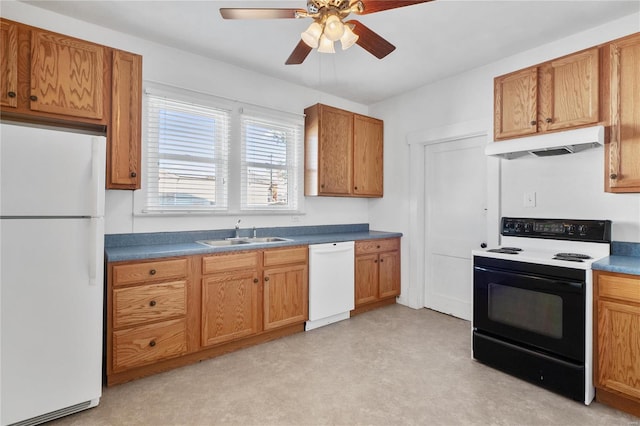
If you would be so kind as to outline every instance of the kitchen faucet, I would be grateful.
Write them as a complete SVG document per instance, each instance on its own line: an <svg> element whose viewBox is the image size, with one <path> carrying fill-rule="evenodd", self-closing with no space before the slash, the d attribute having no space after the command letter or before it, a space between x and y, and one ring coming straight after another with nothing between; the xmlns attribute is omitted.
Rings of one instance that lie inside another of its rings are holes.
<svg viewBox="0 0 640 426"><path fill-rule="evenodd" d="M239 231L241 219L238 219L237 223L235 225L235 238L239 238Z"/></svg>

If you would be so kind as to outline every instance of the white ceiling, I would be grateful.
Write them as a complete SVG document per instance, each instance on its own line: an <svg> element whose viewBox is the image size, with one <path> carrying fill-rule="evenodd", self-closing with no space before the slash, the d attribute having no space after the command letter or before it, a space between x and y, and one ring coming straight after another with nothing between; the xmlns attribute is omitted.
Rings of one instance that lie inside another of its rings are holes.
<svg viewBox="0 0 640 426"><path fill-rule="evenodd" d="M352 16L394 44L398 49L380 61L357 45L346 51L337 50L336 54L321 54L313 50L302 65L283 65L299 39L299 35L310 23L310 19L266 20L223 20L217 10L222 7L263 7L306 8L306 0L220 1L68 1L24 1L30 4L108 28L209 57L368 105L451 75L473 68L640 11L640 0L534 1L505 0L501 1L475 1L442 0L361 16Z"/></svg>

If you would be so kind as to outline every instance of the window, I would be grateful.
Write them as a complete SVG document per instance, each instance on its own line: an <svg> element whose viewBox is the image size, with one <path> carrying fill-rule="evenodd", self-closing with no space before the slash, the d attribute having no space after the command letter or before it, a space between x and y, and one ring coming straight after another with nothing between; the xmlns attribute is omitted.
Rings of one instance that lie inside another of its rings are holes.
<svg viewBox="0 0 640 426"><path fill-rule="evenodd" d="M241 129L242 151L241 155L242 191L241 204L242 210L297 210L299 172L301 164L299 159L302 149L302 119L298 117L291 117L275 116L266 112L248 110L244 108L241 114Z"/></svg>
<svg viewBox="0 0 640 426"><path fill-rule="evenodd" d="M142 193L137 199L138 211L142 213L172 213L176 214L216 212L234 214L253 211L296 212L300 209L302 173L302 151L304 119L302 115L290 114L240 103L199 93L180 90L148 82L145 92L145 150L146 178Z"/></svg>

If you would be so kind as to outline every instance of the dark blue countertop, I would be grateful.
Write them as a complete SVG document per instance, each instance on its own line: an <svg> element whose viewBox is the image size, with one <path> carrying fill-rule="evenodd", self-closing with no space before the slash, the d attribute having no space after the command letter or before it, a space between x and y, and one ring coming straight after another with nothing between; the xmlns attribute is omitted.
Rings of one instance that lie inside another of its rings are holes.
<svg viewBox="0 0 640 426"><path fill-rule="evenodd" d="M369 230L369 224L352 224L348 225L339 225L263 228L256 228L257 237L273 236L286 238L291 241L245 244L216 247L207 246L196 242L202 240L223 239L235 236L235 230L192 231L163 233L116 234L105 235L105 260L109 262L160 258L167 257L206 254L258 249L348 241L401 237L403 233L377 231ZM240 231L240 237L249 237L253 231L245 228Z"/></svg>
<svg viewBox="0 0 640 426"><path fill-rule="evenodd" d="M611 255L592 264L592 270L598 270L635 275L640 275L640 243L620 242L612 242L611 247Z"/></svg>

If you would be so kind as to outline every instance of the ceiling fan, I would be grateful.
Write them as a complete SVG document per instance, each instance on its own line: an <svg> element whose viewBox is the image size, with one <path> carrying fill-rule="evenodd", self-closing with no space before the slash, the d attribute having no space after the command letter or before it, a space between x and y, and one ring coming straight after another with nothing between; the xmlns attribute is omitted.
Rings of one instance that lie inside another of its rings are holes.
<svg viewBox="0 0 640 426"><path fill-rule="evenodd" d="M220 13L224 19L279 19L312 18L313 22L301 35L301 39L285 63L286 65L302 64L312 49L317 48L320 53L334 53L334 42L340 41L344 51L356 43L380 60L395 50L395 46L357 20L343 21L351 13L362 15L428 2L433 0L406 1L398 0L307 0L307 9L267 8L221 8Z"/></svg>

